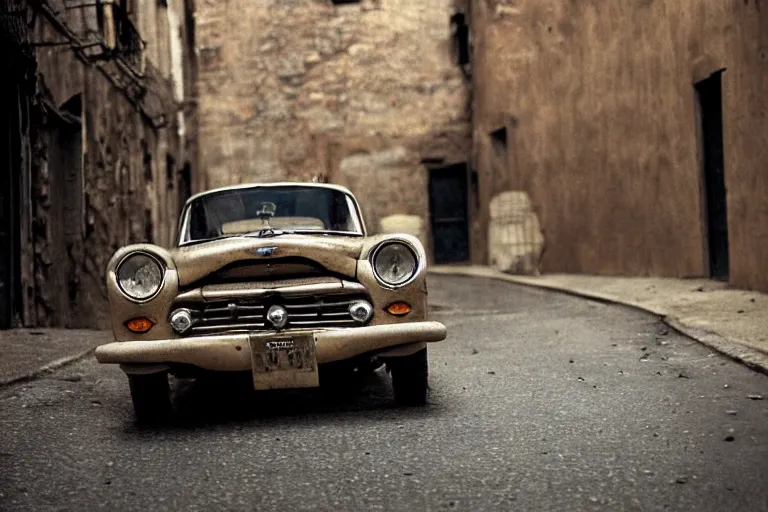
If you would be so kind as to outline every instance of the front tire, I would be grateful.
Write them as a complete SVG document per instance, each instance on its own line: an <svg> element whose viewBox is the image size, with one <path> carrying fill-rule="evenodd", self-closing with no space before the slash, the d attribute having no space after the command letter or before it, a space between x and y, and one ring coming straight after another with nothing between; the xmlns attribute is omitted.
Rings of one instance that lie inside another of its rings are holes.
<svg viewBox="0 0 768 512"><path fill-rule="evenodd" d="M144 375L128 375L130 390L136 418L141 423L155 423L167 419L170 415L172 408L170 397L170 389L168 375L165 371L159 373Z"/></svg>
<svg viewBox="0 0 768 512"><path fill-rule="evenodd" d="M386 364L391 376L393 390L396 403L406 406L426 405L428 386L428 362L427 349L425 348L411 355L389 359Z"/></svg>

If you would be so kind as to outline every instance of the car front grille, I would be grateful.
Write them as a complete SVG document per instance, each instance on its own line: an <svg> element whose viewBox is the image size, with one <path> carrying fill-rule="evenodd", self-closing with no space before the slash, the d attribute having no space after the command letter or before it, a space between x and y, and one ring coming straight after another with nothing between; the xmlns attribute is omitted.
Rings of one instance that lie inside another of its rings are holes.
<svg viewBox="0 0 768 512"><path fill-rule="evenodd" d="M288 319L284 329L299 328L328 328L351 327L359 325L352 318L349 312L350 305L359 300L367 300L364 295L334 295L287 298L274 297L268 298L250 299L242 298L210 302L194 307L187 307L195 320L190 334L202 335L238 331L275 331L275 327L266 320L266 313L272 305L284 306L287 312Z"/></svg>

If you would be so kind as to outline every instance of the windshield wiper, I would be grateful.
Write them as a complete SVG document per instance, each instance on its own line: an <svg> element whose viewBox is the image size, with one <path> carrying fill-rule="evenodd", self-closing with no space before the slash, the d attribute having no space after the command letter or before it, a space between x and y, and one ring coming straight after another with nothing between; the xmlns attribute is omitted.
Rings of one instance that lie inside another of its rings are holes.
<svg viewBox="0 0 768 512"><path fill-rule="evenodd" d="M245 234L244 236L248 236L260 238L266 238L278 236L286 234L292 234L294 231L286 230L281 230L268 227L258 230L258 231Z"/></svg>

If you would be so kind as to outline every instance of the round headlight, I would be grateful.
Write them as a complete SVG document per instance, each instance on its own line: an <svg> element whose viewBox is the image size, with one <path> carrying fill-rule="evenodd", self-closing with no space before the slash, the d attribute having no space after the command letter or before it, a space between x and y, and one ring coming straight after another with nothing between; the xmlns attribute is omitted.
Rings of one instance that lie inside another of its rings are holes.
<svg viewBox="0 0 768 512"><path fill-rule="evenodd" d="M392 286L396 286L405 283L413 276L417 269L418 260L415 254L406 244L398 242L391 242L382 246L376 251L372 262L375 273L380 280L386 284Z"/></svg>
<svg viewBox="0 0 768 512"><path fill-rule="evenodd" d="M117 279L120 287L125 294L134 299L139 300L144 300L154 295L159 289L163 280L163 270L155 259L145 254L137 253L123 260L117 271Z"/></svg>

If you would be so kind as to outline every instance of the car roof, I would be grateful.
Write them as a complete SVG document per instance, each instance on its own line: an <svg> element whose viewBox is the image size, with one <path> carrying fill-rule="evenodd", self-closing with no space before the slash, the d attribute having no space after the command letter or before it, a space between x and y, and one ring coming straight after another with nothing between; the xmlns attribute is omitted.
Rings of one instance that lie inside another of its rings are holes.
<svg viewBox="0 0 768 512"><path fill-rule="evenodd" d="M197 199L208 195L226 191L253 188L289 187L314 188L320 188L336 190L350 195L354 197L350 190L345 187L338 185L322 183L304 182L276 182L272 183L258 183L242 184L216 188L201 192L194 195L187 199L186 205Z"/></svg>

